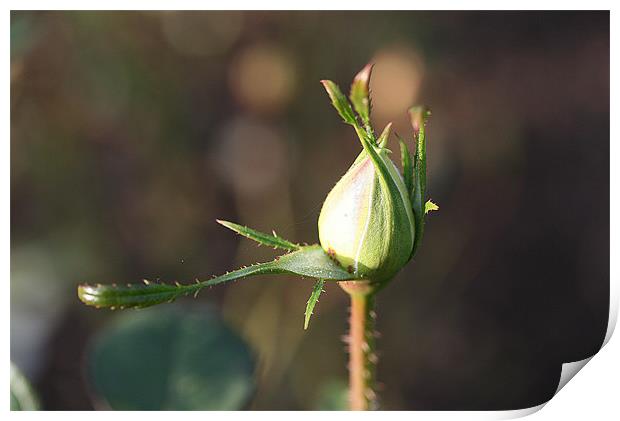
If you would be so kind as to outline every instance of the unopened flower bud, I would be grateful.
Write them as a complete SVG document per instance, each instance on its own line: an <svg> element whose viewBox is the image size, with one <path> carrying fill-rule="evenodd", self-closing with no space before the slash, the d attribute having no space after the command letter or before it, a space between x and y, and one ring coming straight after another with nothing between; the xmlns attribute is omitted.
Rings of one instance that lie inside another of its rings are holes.
<svg viewBox="0 0 620 421"><path fill-rule="evenodd" d="M318 225L320 242L324 250L343 267L360 278L378 283L390 280L409 260L412 253L415 235L415 226L410 197L402 177L394 164L389 158L387 149L374 145L367 145L373 150L365 149L358 158L327 196L320 213Z"/></svg>

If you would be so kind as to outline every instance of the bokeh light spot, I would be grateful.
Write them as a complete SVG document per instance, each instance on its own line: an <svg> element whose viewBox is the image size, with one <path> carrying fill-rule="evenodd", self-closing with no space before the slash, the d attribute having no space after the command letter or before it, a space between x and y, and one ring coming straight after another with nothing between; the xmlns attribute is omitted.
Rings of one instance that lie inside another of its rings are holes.
<svg viewBox="0 0 620 421"><path fill-rule="evenodd" d="M294 65L290 57L280 49L270 45L255 45L243 51L234 61L230 70L229 82L232 90L238 101L252 111L260 113L268 113L281 110L291 99L294 91L295 83Z"/></svg>
<svg viewBox="0 0 620 421"><path fill-rule="evenodd" d="M413 105L417 99L424 71L424 65L422 57L416 51L403 47L392 47L378 52L372 61L375 63L371 84L373 103L373 111L379 120L390 120L400 116L406 110Z"/></svg>
<svg viewBox="0 0 620 421"><path fill-rule="evenodd" d="M237 118L226 125L223 130L219 139L216 155L217 169L223 177L234 185L236 190L245 195L251 196L262 194L271 189L287 173L287 146L279 132L269 126L247 118Z"/></svg>
<svg viewBox="0 0 620 421"><path fill-rule="evenodd" d="M161 13L162 32L169 45L181 54L191 56L206 56L226 52L239 37L242 31L243 23L243 12L214 12L175 12Z"/></svg>

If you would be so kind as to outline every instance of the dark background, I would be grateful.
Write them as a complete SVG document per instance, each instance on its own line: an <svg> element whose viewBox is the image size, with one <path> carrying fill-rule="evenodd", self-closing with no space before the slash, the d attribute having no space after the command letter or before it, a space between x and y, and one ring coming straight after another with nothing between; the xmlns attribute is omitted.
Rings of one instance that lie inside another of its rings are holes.
<svg viewBox="0 0 620 421"><path fill-rule="evenodd" d="M376 62L372 82L375 130L392 121L400 135L410 137L405 110L414 103L428 103L434 112L428 127L429 194L442 208L429 216L424 242L416 258L378 298L381 399L382 409L513 409L536 405L551 398L559 379L561 363L591 356L602 344L608 318L609 268L609 12L226 12L214 13L12 12L11 17L11 358L33 381L46 409L92 409L83 374L85 346L112 314L82 306L74 291L78 282L134 282L144 278L191 280L273 257L273 249L255 247L214 222L221 217L297 241L317 242L316 222L323 199L361 148L352 130L340 122L318 81L328 77L347 89L353 75L369 61ZM216 307L224 319L247 339L259 357L258 390L250 409L314 409L323 391L347 381L346 358L340 336L346 332L347 297L335 284L328 285L307 332L302 329L304 306L313 284L308 280L262 277L212 289L197 298Z"/></svg>

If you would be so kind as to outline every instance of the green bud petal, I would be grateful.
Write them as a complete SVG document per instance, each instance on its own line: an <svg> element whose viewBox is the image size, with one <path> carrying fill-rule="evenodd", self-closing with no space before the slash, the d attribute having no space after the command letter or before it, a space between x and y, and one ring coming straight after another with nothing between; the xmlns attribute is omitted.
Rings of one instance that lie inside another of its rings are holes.
<svg viewBox="0 0 620 421"><path fill-rule="evenodd" d="M410 198L403 180L395 165L388 157L386 149L367 144L363 152L327 196L319 217L319 234L321 247L344 268L357 277L379 283L389 280L408 262L413 248L415 233L415 227Z"/></svg>

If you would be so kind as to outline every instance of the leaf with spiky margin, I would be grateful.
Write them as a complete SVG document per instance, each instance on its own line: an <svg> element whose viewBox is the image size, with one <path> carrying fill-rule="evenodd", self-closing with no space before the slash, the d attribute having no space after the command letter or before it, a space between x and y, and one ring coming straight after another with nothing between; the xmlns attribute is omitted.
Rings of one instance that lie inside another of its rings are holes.
<svg viewBox="0 0 620 421"><path fill-rule="evenodd" d="M318 301L320 295L323 291L324 281L323 279L319 279L316 283L308 300L305 312L304 325L304 331L308 328L311 315L313 314L313 310L315 306Z"/></svg>
<svg viewBox="0 0 620 421"><path fill-rule="evenodd" d="M218 219L217 222L221 225L239 234L257 242L260 244L272 247L275 249L283 249L288 251L292 251L300 249L300 245L293 243L278 236L274 231L273 235L263 233L245 226L240 225L235 223Z"/></svg>
<svg viewBox="0 0 620 421"><path fill-rule="evenodd" d="M370 128L370 100L369 83L373 66L373 64L367 64L355 77L351 85L349 98L355 110L360 117L361 120L367 130Z"/></svg>
<svg viewBox="0 0 620 421"><path fill-rule="evenodd" d="M412 258L415 254L423 237L424 227L424 202L426 191L426 150L425 127L427 121L431 114L428 108L420 106L410 108L409 112L414 134L414 140L416 145L416 149L414 157L414 185L412 199L412 205L416 222L416 236L412 253Z"/></svg>
<svg viewBox="0 0 620 421"><path fill-rule="evenodd" d="M327 80L322 80L321 82L326 90L331 100L332 104L339 114L345 123L356 126L358 124L355 115L351 106L347 99L341 91L339 87L333 81Z"/></svg>
<svg viewBox="0 0 620 421"><path fill-rule="evenodd" d="M406 187L410 197L413 197L414 182L413 177L413 167L410 153L406 144L401 137L397 135L400 147L401 155L401 160L403 172L403 176Z"/></svg>
<svg viewBox="0 0 620 421"><path fill-rule="evenodd" d="M100 308L120 309L129 308L142 308L173 301L178 297L192 294L197 295L203 288L251 276L267 274L289 274L334 281L347 280L353 280L358 278L341 267L328 256L319 245L299 247L300 249L281 256L270 262L260 263L233 271L206 281L197 281L193 284L163 284L146 281L142 284L113 285L93 285L83 284L78 286L78 297L85 304Z"/></svg>
<svg viewBox="0 0 620 421"><path fill-rule="evenodd" d="M432 211L435 211L439 210L439 206L430 200L427 200L425 204L425 214L427 214Z"/></svg>

